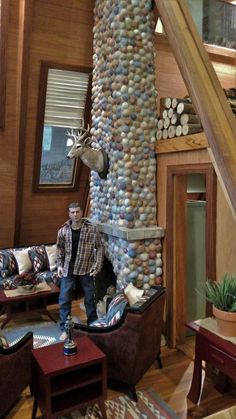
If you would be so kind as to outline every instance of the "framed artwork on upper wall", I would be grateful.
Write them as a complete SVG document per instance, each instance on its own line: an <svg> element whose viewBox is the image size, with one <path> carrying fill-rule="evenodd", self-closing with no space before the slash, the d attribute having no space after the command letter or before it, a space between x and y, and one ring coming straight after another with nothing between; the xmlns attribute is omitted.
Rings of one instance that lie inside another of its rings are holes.
<svg viewBox="0 0 236 419"><path fill-rule="evenodd" d="M82 162L78 159L68 159L67 155L73 143L73 141L68 134L71 129L80 127L83 123L87 124L90 118L91 108L91 89L92 69L79 66L42 62L40 72L36 136L35 154L33 180L33 192L47 192L74 191L78 189L78 184L79 172Z"/></svg>
<svg viewBox="0 0 236 419"><path fill-rule="evenodd" d="M0 128L2 131L5 127L5 111L6 89L6 59L7 39L8 22L8 18L9 0L0 0Z"/></svg>

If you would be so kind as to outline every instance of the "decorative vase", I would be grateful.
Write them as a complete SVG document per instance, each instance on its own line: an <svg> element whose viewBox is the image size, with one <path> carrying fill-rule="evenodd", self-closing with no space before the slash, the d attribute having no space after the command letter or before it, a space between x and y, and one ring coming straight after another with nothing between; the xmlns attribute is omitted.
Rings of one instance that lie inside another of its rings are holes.
<svg viewBox="0 0 236 419"><path fill-rule="evenodd" d="M224 336L229 337L236 337L236 312L228 312L217 309L213 304L213 314L215 317L217 322L217 326L218 332Z"/></svg>
<svg viewBox="0 0 236 419"><path fill-rule="evenodd" d="M26 285L18 285L17 288L19 292L23 294L30 293L34 293L36 290L36 285L34 284L30 284Z"/></svg>

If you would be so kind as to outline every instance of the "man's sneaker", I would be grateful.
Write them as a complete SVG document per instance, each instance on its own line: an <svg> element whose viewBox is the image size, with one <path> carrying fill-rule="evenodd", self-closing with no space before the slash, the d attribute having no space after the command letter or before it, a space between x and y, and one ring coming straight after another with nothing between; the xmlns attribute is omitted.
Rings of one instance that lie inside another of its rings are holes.
<svg viewBox="0 0 236 419"><path fill-rule="evenodd" d="M60 340L61 341L65 341L68 337L67 333L66 332L65 330L64 333L63 331L59 338Z"/></svg>

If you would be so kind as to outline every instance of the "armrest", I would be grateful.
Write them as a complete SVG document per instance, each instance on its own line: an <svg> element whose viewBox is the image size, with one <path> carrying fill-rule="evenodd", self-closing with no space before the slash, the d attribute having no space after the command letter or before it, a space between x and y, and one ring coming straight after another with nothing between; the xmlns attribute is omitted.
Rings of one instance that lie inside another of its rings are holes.
<svg viewBox="0 0 236 419"><path fill-rule="evenodd" d="M114 325L110 326L96 327L98 326L90 326L83 324L79 323L75 323L74 326L75 331L78 330L82 331L82 332L100 334L108 333L117 329L123 324L127 315L129 311L129 309L130 308L126 307L120 319Z"/></svg>
<svg viewBox="0 0 236 419"><path fill-rule="evenodd" d="M17 343L11 346L6 348L0 347L0 354L4 355L8 355L12 354L16 352L26 345L28 342L32 341L32 350L33 348L33 332L27 332Z"/></svg>
<svg viewBox="0 0 236 419"><path fill-rule="evenodd" d="M150 295L148 299L146 301L144 296L143 301L142 298L135 304L129 307L127 310L132 313L142 313L157 299L163 294L165 293L165 289L163 286L159 285L155 286L152 286L149 291Z"/></svg>

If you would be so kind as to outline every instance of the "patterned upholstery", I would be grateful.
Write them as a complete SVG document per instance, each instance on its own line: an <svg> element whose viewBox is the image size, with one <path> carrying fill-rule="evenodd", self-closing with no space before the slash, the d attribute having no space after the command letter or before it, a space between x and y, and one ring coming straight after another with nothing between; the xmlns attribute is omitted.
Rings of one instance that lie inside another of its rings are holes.
<svg viewBox="0 0 236 419"><path fill-rule="evenodd" d="M52 272L48 270L44 270L46 271L38 272L36 275L37 280L40 282L47 281L45 282L49 283L53 282L56 285L60 284L59 283L59 278L57 272L57 271Z"/></svg>
<svg viewBox="0 0 236 419"><path fill-rule="evenodd" d="M44 245L40 245L42 246L35 246L31 247L28 251L29 257L32 263L33 269L36 273L49 269L49 264L47 255L46 250Z"/></svg>
<svg viewBox="0 0 236 419"><path fill-rule="evenodd" d="M90 326L100 327L104 327L111 326L115 324L119 321L123 314L124 310L128 303L128 301L124 293L119 293L114 297L109 305L106 315L97 320L93 322Z"/></svg>
<svg viewBox="0 0 236 419"><path fill-rule="evenodd" d="M17 262L12 251L10 250L0 250L0 274L2 278L6 278L7 277L18 273L18 267Z"/></svg>

